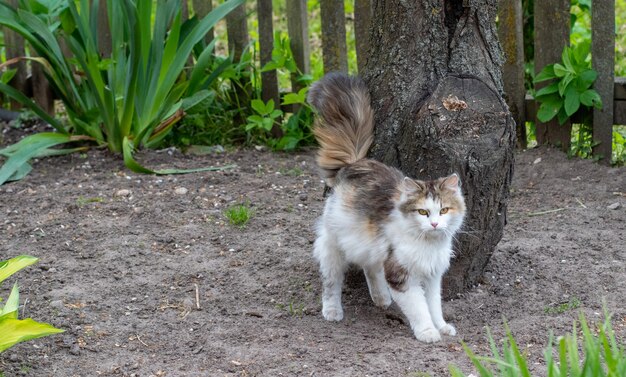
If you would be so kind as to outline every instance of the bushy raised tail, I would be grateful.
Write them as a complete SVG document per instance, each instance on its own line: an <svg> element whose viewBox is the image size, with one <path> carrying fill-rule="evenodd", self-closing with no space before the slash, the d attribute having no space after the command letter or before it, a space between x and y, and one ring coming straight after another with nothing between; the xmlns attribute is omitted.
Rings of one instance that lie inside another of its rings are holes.
<svg viewBox="0 0 626 377"><path fill-rule="evenodd" d="M373 133L374 117L370 102L370 96L366 85L360 78L338 73L331 73L314 83L308 94L308 101L319 112L312 132L320 145L317 161L327 185L333 187L337 173L342 168L364 158L373 141Z"/></svg>

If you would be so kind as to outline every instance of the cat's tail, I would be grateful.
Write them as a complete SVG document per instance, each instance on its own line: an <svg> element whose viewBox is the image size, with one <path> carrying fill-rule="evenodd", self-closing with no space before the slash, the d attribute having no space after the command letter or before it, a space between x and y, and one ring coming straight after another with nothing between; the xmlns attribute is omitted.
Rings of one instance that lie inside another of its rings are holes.
<svg viewBox="0 0 626 377"><path fill-rule="evenodd" d="M373 141L373 133L374 117L370 102L370 96L366 85L360 78L338 73L330 73L312 85L309 91L308 98L309 103L317 110L318 114L313 132L320 146L317 158L317 163L328 186L332 187L339 169L364 158Z"/></svg>

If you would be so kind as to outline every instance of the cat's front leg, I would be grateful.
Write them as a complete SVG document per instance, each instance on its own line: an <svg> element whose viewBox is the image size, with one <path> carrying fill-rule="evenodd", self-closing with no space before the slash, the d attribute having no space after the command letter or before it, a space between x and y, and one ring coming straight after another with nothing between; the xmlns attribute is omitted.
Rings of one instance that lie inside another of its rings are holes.
<svg viewBox="0 0 626 377"><path fill-rule="evenodd" d="M441 276L435 276L425 281L425 294L428 307L434 325L442 334L454 336L456 333L454 326L445 322L442 312L441 287Z"/></svg>
<svg viewBox="0 0 626 377"><path fill-rule="evenodd" d="M391 305L392 299L386 282L382 264L371 266L367 266L363 268L371 297L376 306L387 309Z"/></svg>
<svg viewBox="0 0 626 377"><path fill-rule="evenodd" d="M403 290L400 290L391 286L390 291L393 299L398 305L408 320L417 340L427 343L437 342L442 339L440 333L433 323L424 292L423 288L419 284L415 283L411 284L408 281Z"/></svg>

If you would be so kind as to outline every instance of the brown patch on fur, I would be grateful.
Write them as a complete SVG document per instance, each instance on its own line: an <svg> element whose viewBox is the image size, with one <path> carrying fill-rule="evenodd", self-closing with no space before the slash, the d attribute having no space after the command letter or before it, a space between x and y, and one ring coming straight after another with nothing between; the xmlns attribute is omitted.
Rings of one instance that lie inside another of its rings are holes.
<svg viewBox="0 0 626 377"><path fill-rule="evenodd" d="M390 251L389 255L384 263L384 268L385 278L389 286L396 291L403 292L407 290L406 283L408 279L408 270L405 268L398 262L393 254L393 251Z"/></svg>
<svg viewBox="0 0 626 377"><path fill-rule="evenodd" d="M378 226L380 224L386 221L394 207L394 203L400 196L399 185L402 181L403 177L402 173L396 169L387 166L375 160L363 159L340 170L338 176L336 177L337 185L341 187L342 192L350 192L354 193L353 200L350 204L350 207Z"/></svg>

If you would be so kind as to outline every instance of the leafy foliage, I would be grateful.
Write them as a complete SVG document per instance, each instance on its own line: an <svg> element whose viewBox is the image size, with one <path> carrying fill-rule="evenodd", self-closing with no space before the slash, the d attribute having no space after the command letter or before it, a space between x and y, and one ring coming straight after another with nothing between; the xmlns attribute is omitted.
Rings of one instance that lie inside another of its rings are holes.
<svg viewBox="0 0 626 377"><path fill-rule="evenodd" d="M537 115L538 119L543 122L547 122L556 117L561 125L582 106L589 108L594 107L599 109L603 108L600 96L592 87L593 83L597 77L597 73L590 68L590 63L588 59L589 43L582 43L574 47L565 47L562 53L562 63L551 64L543 68L541 72L535 77L535 83L550 80L554 80L551 84L537 91L534 97L541 103Z"/></svg>
<svg viewBox="0 0 626 377"><path fill-rule="evenodd" d="M140 147L155 147L183 115L185 109L211 96L206 89L210 83L205 71L210 62L211 48L204 49L191 70L185 66L193 49L216 23L245 0L228 0L202 19L183 23L178 0L166 0L159 2L152 20L153 0L124 0L107 2L112 51L110 56L102 57L98 39L99 32L96 20L99 1L81 0L79 5L75 2L58 1L49 3L21 2L18 11L0 1L0 24L14 30L26 39L39 57L28 59L43 66L48 80L65 105L70 123L68 127L56 119L49 116L32 101L6 84L0 83L1 90L34 111L63 135L79 135L99 145L107 145L112 152L123 153L126 166L137 171L166 174L162 171L153 171L139 166L132 157L133 150ZM60 37L69 48L73 56L67 59L58 41Z"/></svg>
<svg viewBox="0 0 626 377"><path fill-rule="evenodd" d="M0 352L5 350L20 342L54 334L59 333L64 331L45 323L39 323L29 318L23 319L18 319L19 295L18 287L16 282L13 287L11 292L4 306L0 308L0 335ZM38 259L30 256L23 255L4 261L0 261L0 283L16 272L32 264L36 263Z"/></svg>

